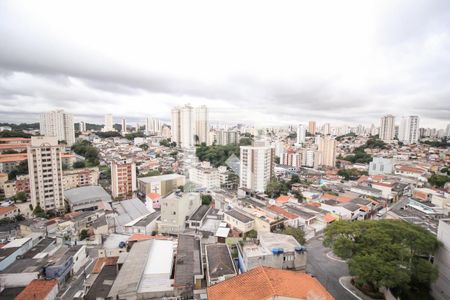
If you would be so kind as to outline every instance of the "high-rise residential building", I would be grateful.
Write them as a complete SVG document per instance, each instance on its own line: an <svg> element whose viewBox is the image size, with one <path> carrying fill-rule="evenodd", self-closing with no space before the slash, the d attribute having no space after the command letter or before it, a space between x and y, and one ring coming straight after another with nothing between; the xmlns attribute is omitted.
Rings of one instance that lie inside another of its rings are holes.
<svg viewBox="0 0 450 300"><path fill-rule="evenodd" d="M394 140L395 132L395 116L389 114L387 115L382 117L380 121L380 125L379 138L382 140L386 142L390 142Z"/></svg>
<svg viewBox="0 0 450 300"><path fill-rule="evenodd" d="M321 153L322 158L321 159L321 165L331 167L335 167L336 159L336 140L330 136L325 136L320 138L319 146L318 149Z"/></svg>
<svg viewBox="0 0 450 300"><path fill-rule="evenodd" d="M208 124L208 111L207 106L203 105L194 109L195 113L195 135L196 135L198 139L196 142L201 143L207 143L208 133L209 129Z"/></svg>
<svg viewBox="0 0 450 300"><path fill-rule="evenodd" d="M162 124L161 120L153 118L146 118L146 120L145 129L148 134L157 134L161 133L162 128Z"/></svg>
<svg viewBox="0 0 450 300"><path fill-rule="evenodd" d="M105 132L114 131L113 122L113 118L112 114L106 114L105 117L105 121L104 126L102 130L103 131Z"/></svg>
<svg viewBox="0 0 450 300"><path fill-rule="evenodd" d="M31 200L31 204L35 207L39 206L46 211L51 210L63 210L64 206L62 164L61 157L62 147L58 143L58 137L54 136L50 137L45 136L32 136L30 144L27 149Z"/></svg>
<svg viewBox="0 0 450 300"><path fill-rule="evenodd" d="M113 198L122 197L126 199L132 197L134 191L136 191L136 167L135 163L129 160L116 160L111 162L111 186L112 194Z"/></svg>
<svg viewBox="0 0 450 300"><path fill-rule="evenodd" d="M65 141L68 146L74 145L75 141L75 134L73 116L72 114L65 113L64 110L55 110L45 113L41 114L40 119L40 131L41 135L51 137L57 137L58 141Z"/></svg>
<svg viewBox="0 0 450 300"><path fill-rule="evenodd" d="M297 144L301 144L305 143L306 135L306 128L303 124L299 124L297 128Z"/></svg>
<svg viewBox="0 0 450 300"><path fill-rule="evenodd" d="M198 143L207 143L208 139L208 112L206 106L201 106L194 109L191 105L186 105L182 107L176 107L172 109L172 141L176 141L177 145L183 148L191 148Z"/></svg>
<svg viewBox="0 0 450 300"><path fill-rule="evenodd" d="M126 133L127 131L126 119L124 118L122 118L121 123L121 131L122 133Z"/></svg>
<svg viewBox="0 0 450 300"><path fill-rule="evenodd" d="M322 134L327 135L331 134L331 127L330 123L325 123L322 127Z"/></svg>
<svg viewBox="0 0 450 300"><path fill-rule="evenodd" d="M450 137L450 124L448 124L445 131L445 135L446 137Z"/></svg>
<svg viewBox="0 0 450 300"><path fill-rule="evenodd" d="M263 192L266 190L267 185L274 173L274 164L275 150L272 146L267 146L264 141L255 141L252 146L240 146L240 187L251 189L256 191Z"/></svg>
<svg viewBox="0 0 450 300"><path fill-rule="evenodd" d="M406 117L402 117L399 128L398 139L399 141L404 143L406 144L410 144L417 143L419 139L419 117L417 116L410 116Z"/></svg>
<svg viewBox="0 0 450 300"><path fill-rule="evenodd" d="M80 132L84 132L88 131L86 129L86 123L84 121L80 121L79 126L79 128Z"/></svg>
<svg viewBox="0 0 450 300"><path fill-rule="evenodd" d="M236 131L224 130L220 130L216 132L216 141L218 145L222 145L237 144L238 142L238 132Z"/></svg>
<svg viewBox="0 0 450 300"><path fill-rule="evenodd" d="M316 122L314 121L309 121L308 126L308 132L313 135L317 134L316 133Z"/></svg>

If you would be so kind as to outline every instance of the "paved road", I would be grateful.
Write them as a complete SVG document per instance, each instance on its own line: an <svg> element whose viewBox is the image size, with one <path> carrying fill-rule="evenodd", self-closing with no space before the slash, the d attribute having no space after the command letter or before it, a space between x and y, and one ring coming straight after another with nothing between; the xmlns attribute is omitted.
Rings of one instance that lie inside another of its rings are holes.
<svg viewBox="0 0 450 300"><path fill-rule="evenodd" d="M355 297L342 287L339 281L340 276L349 276L347 264L327 257L327 253L331 250L323 246L322 241L317 238L308 241L307 247L308 251L307 263L307 267L306 271L317 278L335 298L337 300L342 300L355 299Z"/></svg>
<svg viewBox="0 0 450 300"><path fill-rule="evenodd" d="M73 299L74 296L78 291L83 289L84 280L86 275L91 273L95 261L98 255L98 247L94 247L88 246L87 250L89 259L90 259L85 266L79 272L79 274L74 275L69 281L62 292L60 294L58 298L64 300L69 299ZM86 271L81 271L84 269Z"/></svg>

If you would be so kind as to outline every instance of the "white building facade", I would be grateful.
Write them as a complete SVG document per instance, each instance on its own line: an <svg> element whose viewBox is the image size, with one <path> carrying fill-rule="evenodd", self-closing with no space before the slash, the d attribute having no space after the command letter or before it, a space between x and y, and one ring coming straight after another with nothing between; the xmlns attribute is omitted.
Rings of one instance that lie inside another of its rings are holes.
<svg viewBox="0 0 450 300"><path fill-rule="evenodd" d="M31 204L35 207L39 206L45 210L64 210L64 202L62 172L62 164L61 157L62 147L58 143L58 137L51 137L33 136L31 139L31 143L27 150L28 156L28 162L31 200Z"/></svg>
<svg viewBox="0 0 450 300"><path fill-rule="evenodd" d="M58 141L66 141L68 146L72 146L75 142L75 131L74 126L73 115L66 113L62 110L56 110L41 114L40 119L40 134L49 137L57 137Z"/></svg>

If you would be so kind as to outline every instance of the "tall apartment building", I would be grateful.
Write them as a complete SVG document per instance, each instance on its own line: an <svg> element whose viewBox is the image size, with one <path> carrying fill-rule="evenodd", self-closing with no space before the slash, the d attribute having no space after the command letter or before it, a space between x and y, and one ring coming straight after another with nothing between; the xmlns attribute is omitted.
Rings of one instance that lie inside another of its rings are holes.
<svg viewBox="0 0 450 300"><path fill-rule="evenodd" d="M407 117L402 117L399 128L398 139L400 141L406 144L410 144L417 143L419 139L419 117L417 116L409 116Z"/></svg>
<svg viewBox="0 0 450 300"><path fill-rule="evenodd" d="M220 130L216 132L217 143L218 145L222 145L237 144L238 142L238 132L234 131L224 130Z"/></svg>
<svg viewBox="0 0 450 300"><path fill-rule="evenodd" d="M331 167L335 167L336 159L336 140L330 136L325 136L320 138L319 147L318 149L321 153L322 158L321 159L321 165Z"/></svg>
<svg viewBox="0 0 450 300"><path fill-rule="evenodd" d="M208 131L209 131L208 122L208 111L207 106L203 105L194 109L195 115L195 133L198 138L198 143L207 143Z"/></svg>
<svg viewBox="0 0 450 300"><path fill-rule="evenodd" d="M325 123L322 127L322 134L327 135L331 134L331 127L330 123Z"/></svg>
<svg viewBox="0 0 450 300"><path fill-rule="evenodd" d="M251 189L256 191L263 192L266 190L267 185L274 173L274 166L275 148L268 146L262 141L257 141L251 146L240 146L240 187Z"/></svg>
<svg viewBox="0 0 450 300"><path fill-rule="evenodd" d="M302 165L302 153L288 152L281 154L280 161L282 165L285 165L300 168Z"/></svg>
<svg viewBox="0 0 450 300"><path fill-rule="evenodd" d="M122 118L121 123L121 131L122 133L126 133L127 131L126 119L124 118Z"/></svg>
<svg viewBox="0 0 450 300"><path fill-rule="evenodd" d="M162 128L162 124L161 120L153 118L146 118L145 129L145 131L149 134L158 134L161 132Z"/></svg>
<svg viewBox="0 0 450 300"><path fill-rule="evenodd" d="M86 129L86 123L84 121L80 121L79 126L79 128L80 132L84 132L88 131Z"/></svg>
<svg viewBox="0 0 450 300"><path fill-rule="evenodd" d="M386 142L390 142L394 140L395 132L395 116L389 114L387 115L382 117L380 121L380 125L379 138L384 141Z"/></svg>
<svg viewBox="0 0 450 300"><path fill-rule="evenodd" d="M56 137L60 141L65 141L69 147L75 143L75 134L73 116L74 115L65 113L64 110L54 110L40 115L40 134L44 136L51 137Z"/></svg>
<svg viewBox="0 0 450 300"><path fill-rule="evenodd" d="M202 106L195 108L189 105L184 105L186 106L173 108L171 113L172 131L172 141L176 141L177 145L183 148L190 148L194 146L198 143L207 143L208 139L208 111L206 106Z"/></svg>
<svg viewBox="0 0 450 300"><path fill-rule="evenodd" d="M136 191L136 166L134 162L127 160L118 160L111 162L111 184L112 196L115 198L119 197L123 197L126 199L132 197L134 191Z"/></svg>
<svg viewBox="0 0 450 300"><path fill-rule="evenodd" d="M106 132L113 131L114 131L113 122L113 118L112 114L106 114L105 117L104 127L103 127L102 131Z"/></svg>
<svg viewBox="0 0 450 300"><path fill-rule="evenodd" d="M33 136L30 144L27 149L29 174L30 185L31 203L34 207L40 206L43 210L64 210L63 181L62 164L61 157L62 147L58 143L58 137Z"/></svg>
<svg viewBox="0 0 450 300"><path fill-rule="evenodd" d="M303 144L305 142L306 136L306 128L303 124L299 124L297 128L297 144Z"/></svg>
<svg viewBox="0 0 450 300"><path fill-rule="evenodd" d="M317 134L316 133L316 122L314 121L309 121L308 126L308 132L313 135Z"/></svg>

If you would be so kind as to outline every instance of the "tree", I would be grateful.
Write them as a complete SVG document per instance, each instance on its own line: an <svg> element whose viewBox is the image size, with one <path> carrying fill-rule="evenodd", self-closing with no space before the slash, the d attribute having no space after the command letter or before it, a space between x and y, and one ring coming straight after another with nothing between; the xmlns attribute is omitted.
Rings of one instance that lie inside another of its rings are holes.
<svg viewBox="0 0 450 300"><path fill-rule="evenodd" d="M88 231L87 229L83 229L83 231L82 229L79 235L79 239L81 240L84 240L89 237Z"/></svg>
<svg viewBox="0 0 450 300"><path fill-rule="evenodd" d="M208 194L204 194L206 195L201 195L202 205L210 205L210 204L212 201L212 196Z"/></svg>
<svg viewBox="0 0 450 300"><path fill-rule="evenodd" d="M47 215L45 211L41 208L39 204L38 204L34 210L33 213L36 217L41 218L47 218Z"/></svg>
<svg viewBox="0 0 450 300"><path fill-rule="evenodd" d="M289 227L285 227L281 232L283 234L290 235L294 237L297 241L299 243L302 245L303 245L307 242L306 241L303 230L300 228L295 228L288 226Z"/></svg>
<svg viewBox="0 0 450 300"><path fill-rule="evenodd" d="M363 175L367 175L367 172L363 171L359 171L358 169L353 168L351 169L343 169L338 171L338 175L344 177L345 180L357 180L359 177Z"/></svg>
<svg viewBox="0 0 450 300"><path fill-rule="evenodd" d="M204 142L196 148L196 155L200 161L207 161L211 163L215 167L225 165L226 160L233 155L239 157L240 150L238 145L217 145L207 146Z"/></svg>
<svg viewBox="0 0 450 300"><path fill-rule="evenodd" d="M161 175L161 172L158 170L151 170L146 173L141 174L137 177L148 177Z"/></svg>
<svg viewBox="0 0 450 300"><path fill-rule="evenodd" d="M147 151L149 147L147 144L142 144L138 146L145 151Z"/></svg>
<svg viewBox="0 0 450 300"><path fill-rule="evenodd" d="M377 221L341 221L332 223L326 228L324 238L324 245L331 247L334 253L340 257L349 260L350 274L354 276L358 287L365 286L369 291L376 292L382 287L394 289L401 291L422 287L429 287L430 283L437 278L437 270L428 260L440 246L436 237L424 228L403 221L391 220L381 220Z"/></svg>
<svg viewBox="0 0 450 300"><path fill-rule="evenodd" d="M272 178L267 185L265 193L270 197L272 198L276 198L280 196L282 194L287 194L289 190L289 184L281 180L279 182L276 178Z"/></svg>
<svg viewBox="0 0 450 300"><path fill-rule="evenodd" d="M19 163L15 169L11 171L8 175L8 179L11 180L15 179L17 175L23 175L28 174L28 162L29 161L25 160Z"/></svg>
<svg viewBox="0 0 450 300"><path fill-rule="evenodd" d="M82 168L86 167L86 163L83 161L77 161L73 163L73 168L76 169Z"/></svg>
<svg viewBox="0 0 450 300"><path fill-rule="evenodd" d="M439 187L444 187L447 182L450 182L450 176L441 175L437 174L433 174L428 180L429 183L434 186Z"/></svg>
<svg viewBox="0 0 450 300"><path fill-rule="evenodd" d="M17 193L16 193L15 197L17 201L21 202L25 202L27 200L27 196L25 192L19 192Z"/></svg>
<svg viewBox="0 0 450 300"><path fill-rule="evenodd" d="M248 238L253 239L257 238L257 236L258 234L256 230L253 229L245 233L245 238Z"/></svg>

